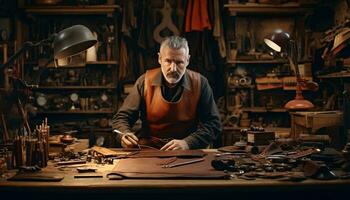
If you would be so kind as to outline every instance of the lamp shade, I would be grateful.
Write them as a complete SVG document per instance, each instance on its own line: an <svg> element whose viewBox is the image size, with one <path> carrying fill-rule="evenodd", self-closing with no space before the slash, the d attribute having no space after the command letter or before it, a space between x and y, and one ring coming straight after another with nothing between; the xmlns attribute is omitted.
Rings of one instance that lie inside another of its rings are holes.
<svg viewBox="0 0 350 200"><path fill-rule="evenodd" d="M287 51L291 40L290 35L286 32L283 31L279 29L277 30L274 31L274 32L264 39L264 42L272 49L277 52Z"/></svg>
<svg viewBox="0 0 350 200"><path fill-rule="evenodd" d="M97 42L97 40L93 35L91 31L86 27L82 25L75 25L73 26L65 29L59 32L56 36L53 43L54 53L54 57L55 59L59 59L71 56L79 53L86 50L92 46Z"/></svg>

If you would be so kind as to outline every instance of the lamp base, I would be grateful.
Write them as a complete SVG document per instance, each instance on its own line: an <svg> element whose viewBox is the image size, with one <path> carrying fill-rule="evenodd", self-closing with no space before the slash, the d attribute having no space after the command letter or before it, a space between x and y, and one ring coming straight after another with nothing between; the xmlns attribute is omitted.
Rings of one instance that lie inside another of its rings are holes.
<svg viewBox="0 0 350 200"><path fill-rule="evenodd" d="M314 108L314 106L310 101L303 99L296 99L292 100L286 103L284 107L288 110L306 110Z"/></svg>

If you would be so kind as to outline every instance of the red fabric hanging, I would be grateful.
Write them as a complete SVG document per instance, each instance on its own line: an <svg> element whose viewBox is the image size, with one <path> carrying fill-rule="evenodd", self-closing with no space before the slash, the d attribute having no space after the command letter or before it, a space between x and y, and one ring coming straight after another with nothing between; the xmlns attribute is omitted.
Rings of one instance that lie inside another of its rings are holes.
<svg viewBox="0 0 350 200"><path fill-rule="evenodd" d="M206 29L211 30L211 25L209 20L207 0L188 0L187 3L186 17L185 32L198 31L203 31Z"/></svg>

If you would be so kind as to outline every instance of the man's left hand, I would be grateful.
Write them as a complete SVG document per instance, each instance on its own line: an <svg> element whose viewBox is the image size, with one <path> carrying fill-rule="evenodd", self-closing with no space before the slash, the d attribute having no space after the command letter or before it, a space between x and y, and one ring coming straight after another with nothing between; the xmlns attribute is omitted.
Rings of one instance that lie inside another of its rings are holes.
<svg viewBox="0 0 350 200"><path fill-rule="evenodd" d="M171 150L188 150L189 148L189 147L186 141L182 140L171 140L171 141L164 145L160 150L168 151Z"/></svg>

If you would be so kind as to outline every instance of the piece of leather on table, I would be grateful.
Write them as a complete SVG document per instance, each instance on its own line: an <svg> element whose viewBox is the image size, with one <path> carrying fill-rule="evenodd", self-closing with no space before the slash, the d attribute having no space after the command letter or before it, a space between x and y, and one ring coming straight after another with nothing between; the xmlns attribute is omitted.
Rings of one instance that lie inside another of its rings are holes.
<svg viewBox="0 0 350 200"><path fill-rule="evenodd" d="M135 154L128 157L131 158L149 158L156 157L161 158L172 157L191 158L199 157L203 157L207 154L204 151L200 150L181 150L167 151L149 150L142 150Z"/></svg>
<svg viewBox="0 0 350 200"><path fill-rule="evenodd" d="M309 160L304 162L303 169L304 175L308 177L312 177L316 175L320 168L320 166L317 162Z"/></svg>
<svg viewBox="0 0 350 200"><path fill-rule="evenodd" d="M18 173L12 177L11 177L6 180L11 181L24 181L49 182L57 182L61 181L64 177L63 176L55 175L51 175L47 173Z"/></svg>
<svg viewBox="0 0 350 200"><path fill-rule="evenodd" d="M131 158L120 160L112 172L120 175L126 178L155 178L159 179L166 178L181 178L210 179L221 179L228 178L228 174L222 171L216 171L211 165L211 161L215 158L214 153L208 153L204 158L206 159L202 162L199 162L186 165L179 166L171 168L162 168L162 165L158 165L157 163L161 163L165 158L152 157L138 158ZM171 164L192 160L187 158L179 158Z"/></svg>
<svg viewBox="0 0 350 200"><path fill-rule="evenodd" d="M310 177L315 179L324 180L330 180L339 178L328 168L328 166L323 163L319 163L314 161L305 161L303 168L303 169L305 176Z"/></svg>
<svg viewBox="0 0 350 200"><path fill-rule="evenodd" d="M218 148L218 151L222 152L237 153L246 153L246 150L242 150L240 147L236 146L226 146Z"/></svg>
<svg viewBox="0 0 350 200"><path fill-rule="evenodd" d="M270 155L278 153L281 153L282 151L281 147L280 146L280 145L275 142L271 142L273 143L269 143L271 144L269 145L262 151L266 153L266 155Z"/></svg>

